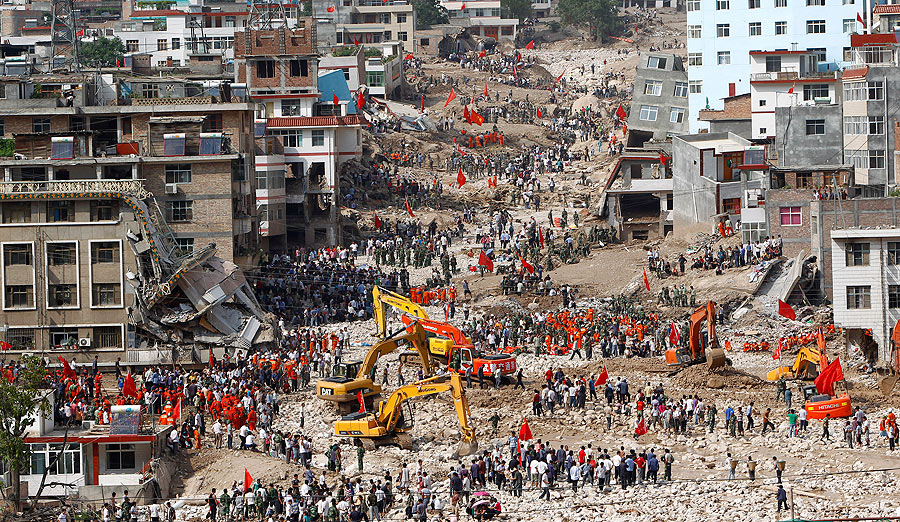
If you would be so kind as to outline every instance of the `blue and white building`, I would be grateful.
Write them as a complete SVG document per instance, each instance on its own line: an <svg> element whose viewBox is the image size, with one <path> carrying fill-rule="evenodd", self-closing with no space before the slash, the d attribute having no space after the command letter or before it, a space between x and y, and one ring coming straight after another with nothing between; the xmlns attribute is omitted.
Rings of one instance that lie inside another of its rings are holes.
<svg viewBox="0 0 900 522"><path fill-rule="evenodd" d="M687 58L691 133L706 128L707 123L698 121L698 113L708 105L710 109L722 109L725 97L749 93L751 68L750 51L813 51L819 53L819 67L835 69L849 59L850 34L863 30L862 24L857 23L857 14L867 18L866 0L687 0Z"/></svg>

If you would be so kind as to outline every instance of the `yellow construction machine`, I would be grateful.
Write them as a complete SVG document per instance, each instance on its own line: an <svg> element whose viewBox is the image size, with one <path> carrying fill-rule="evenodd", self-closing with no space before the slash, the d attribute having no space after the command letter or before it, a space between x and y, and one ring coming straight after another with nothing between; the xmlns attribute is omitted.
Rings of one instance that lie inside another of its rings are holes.
<svg viewBox="0 0 900 522"><path fill-rule="evenodd" d="M777 381L781 378L810 380L815 378L819 373L821 366L821 356L819 348L815 347L802 347L798 353L792 366L781 366L767 373L767 380L772 382Z"/></svg>
<svg viewBox="0 0 900 522"><path fill-rule="evenodd" d="M397 444L405 449L412 449L412 439L409 432L413 426L414 419L411 399L433 395L450 391L452 395L461 430L461 439L455 455L464 456L477 452L478 446L474 428L469 425L470 414L463 384L459 375L452 372L447 375L438 376L426 379L397 388L386 401L380 402L376 411L355 413L343 417L334 424L335 435L358 439L368 450L381 445Z"/></svg>
<svg viewBox="0 0 900 522"><path fill-rule="evenodd" d="M426 331L417 322L404 329L399 333L375 344L367 353L362 361L345 364L344 374L321 379L316 384L316 395L321 399L336 403L342 413L359 410L358 393L362 392L364 402L369 408L380 395L382 388L375 382L371 373L380 357L396 350L402 345L410 344L418 353L426 376L433 372L432 359L429 352ZM359 368L352 374L354 368Z"/></svg>

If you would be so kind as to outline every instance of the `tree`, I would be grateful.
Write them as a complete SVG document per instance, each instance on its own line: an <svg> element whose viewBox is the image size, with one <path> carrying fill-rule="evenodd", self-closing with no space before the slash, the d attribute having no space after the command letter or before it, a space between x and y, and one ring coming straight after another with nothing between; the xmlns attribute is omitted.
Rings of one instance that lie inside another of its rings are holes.
<svg viewBox="0 0 900 522"><path fill-rule="evenodd" d="M603 39L620 30L621 22L617 9L618 2L614 0L559 0L557 7L557 12L561 17L564 24L575 25L587 25L592 37Z"/></svg>
<svg viewBox="0 0 900 522"><path fill-rule="evenodd" d="M0 459L8 464L12 490L10 499L17 510L20 503L19 492L21 472L27 468L30 457L29 447L24 440L26 430L33 424L36 418L44 415L49 411L48 390L42 382L46 372L42 360L37 357L23 355L20 360L20 367L15 380L11 382L5 378L0 379Z"/></svg>
<svg viewBox="0 0 900 522"><path fill-rule="evenodd" d="M412 4L415 10L416 20L416 29L426 29L433 25L444 24L449 23L449 12L435 0L412 0Z"/></svg>
<svg viewBox="0 0 900 522"><path fill-rule="evenodd" d="M510 18L515 17L521 22L533 16L532 0L501 0L501 11L504 17Z"/></svg>
<svg viewBox="0 0 900 522"><path fill-rule="evenodd" d="M120 60L126 49L126 47L118 37L111 38L101 37L94 41L86 41L79 44L79 58L82 65L94 67L111 67L116 65L117 60Z"/></svg>

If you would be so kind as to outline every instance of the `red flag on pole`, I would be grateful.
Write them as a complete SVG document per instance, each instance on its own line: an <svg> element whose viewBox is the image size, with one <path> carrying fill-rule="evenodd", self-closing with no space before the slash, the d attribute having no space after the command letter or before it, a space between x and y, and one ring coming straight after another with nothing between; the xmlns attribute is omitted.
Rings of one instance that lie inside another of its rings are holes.
<svg viewBox="0 0 900 522"><path fill-rule="evenodd" d="M363 396L362 391L358 391L357 394L357 399L360 405L359 413L365 413L366 411L365 404Z"/></svg>
<svg viewBox="0 0 900 522"><path fill-rule="evenodd" d="M643 280L647 291L650 291L650 287L648 278L646 273L646 269L644 267L643 272Z"/></svg>
<svg viewBox="0 0 900 522"><path fill-rule="evenodd" d="M62 363L63 367L64 375L65 377L73 380L77 378L76 374L72 369L69 363L64 357L58 356L58 360Z"/></svg>
<svg viewBox="0 0 900 522"><path fill-rule="evenodd" d="M540 228L538 228L538 232L540 244L540 248L543 249L545 244L544 236Z"/></svg>
<svg viewBox="0 0 900 522"><path fill-rule="evenodd" d="M461 168L461 166L458 171L457 178L458 187L460 188L465 184L467 180Z"/></svg>
<svg viewBox="0 0 900 522"><path fill-rule="evenodd" d="M837 358L827 366L814 381L816 388L819 393L826 394L833 396L834 394L833 384L843 379L843 373L839 358Z"/></svg>
<svg viewBox="0 0 900 522"><path fill-rule="evenodd" d="M463 117L466 122L470 124L471 124L471 120L469 111L467 106L464 106Z"/></svg>
<svg viewBox="0 0 900 522"><path fill-rule="evenodd" d="M672 322L670 327L669 338L670 344L674 346L678 344L680 340L680 332L676 324Z"/></svg>
<svg viewBox="0 0 900 522"><path fill-rule="evenodd" d="M414 55L412 53L408 53L405 57L405 60L409 60L414 59Z"/></svg>
<svg viewBox="0 0 900 522"><path fill-rule="evenodd" d="M478 265L483 266L489 271L493 273L493 262L486 254L482 249L479 258Z"/></svg>
<svg viewBox="0 0 900 522"><path fill-rule="evenodd" d="M374 218L374 225L376 229L380 229L381 228L383 223L382 222L380 218L376 215Z"/></svg>
<svg viewBox="0 0 900 522"><path fill-rule="evenodd" d="M129 373L125 378L123 383L122 394L129 397L137 398L138 396L136 385L132 375Z"/></svg>
<svg viewBox="0 0 900 522"><path fill-rule="evenodd" d="M779 299L778 304L778 314L788 319L792 320L796 320L796 313L790 305Z"/></svg>
<svg viewBox="0 0 900 522"><path fill-rule="evenodd" d="M795 83L794 85L793 83L790 89L789 88L788 94L793 94L794 92Z"/></svg>
<svg viewBox="0 0 900 522"><path fill-rule="evenodd" d="M857 21L862 24L863 28L867 28L867 24L866 23L863 19L859 13L857 13Z"/></svg>
<svg viewBox="0 0 900 522"><path fill-rule="evenodd" d="M519 440L527 441L532 439L533 435L530 429L530 427L527 421L527 417L523 417L523 422L520 428L519 434L518 436Z"/></svg>
<svg viewBox="0 0 900 522"><path fill-rule="evenodd" d="M365 95L363 93L361 89L358 93L357 105L358 109L362 109L365 105L366 101L365 99Z"/></svg>
<svg viewBox="0 0 900 522"><path fill-rule="evenodd" d="M558 83L563 77L565 74L565 69L556 79L554 83Z"/></svg>
<svg viewBox="0 0 900 522"><path fill-rule="evenodd" d="M525 46L526 49L534 49L534 41L532 40L530 40Z"/></svg>
<svg viewBox="0 0 900 522"><path fill-rule="evenodd" d="M425 97L424 93L421 97L421 105L420 107L422 112L424 112L425 108Z"/></svg>
<svg viewBox="0 0 900 522"><path fill-rule="evenodd" d="M479 52L478 57L480 58L484 58L486 55L486 51L483 50Z"/></svg>
<svg viewBox="0 0 900 522"><path fill-rule="evenodd" d="M358 40L355 36L354 39L354 44L355 46L359 46L360 45Z"/></svg>
<svg viewBox="0 0 900 522"><path fill-rule="evenodd" d="M519 252L518 256L523 267L523 268L529 272L529 274L533 274L534 272L534 267L525 261L521 254Z"/></svg>
<svg viewBox="0 0 900 522"><path fill-rule="evenodd" d="M331 13L335 12L335 6L330 6L326 8L327 12Z"/></svg>
<svg viewBox="0 0 900 522"><path fill-rule="evenodd" d="M412 210L408 201L408 198L405 200L406 210L410 217L415 217L415 215Z"/></svg>
<svg viewBox="0 0 900 522"><path fill-rule="evenodd" d="M780 359L782 353L783 339L784 338L779 338L777 344L776 348L774 351L772 356L773 360L777 360Z"/></svg>
<svg viewBox="0 0 900 522"><path fill-rule="evenodd" d="M595 386L601 386L605 384L608 380L609 376L606 368L605 364L597 379L595 382Z"/></svg>
<svg viewBox="0 0 900 522"><path fill-rule="evenodd" d="M623 120L627 117L627 114L622 105L620 104L615 112L616 116Z"/></svg>
<svg viewBox="0 0 900 522"><path fill-rule="evenodd" d="M466 4L464 3L462 3L460 9L461 11L466 9Z"/></svg>
<svg viewBox="0 0 900 522"><path fill-rule="evenodd" d="M537 118L542 118L543 115L541 110L539 109L541 108L537 108L536 110L536 114Z"/></svg>
<svg viewBox="0 0 900 522"><path fill-rule="evenodd" d="M333 103L334 105L338 105L340 104L340 100L336 93L333 93Z"/></svg>
<svg viewBox="0 0 900 522"><path fill-rule="evenodd" d="M444 107L446 108L449 104L449 103L457 97L453 88L452 87L451 90L445 103Z"/></svg>
<svg viewBox="0 0 900 522"><path fill-rule="evenodd" d="M244 492L245 492L250 489L250 487L252 484L253 479L246 467L245 469L244 480Z"/></svg>
<svg viewBox="0 0 900 522"><path fill-rule="evenodd" d="M489 95L488 89L486 83L484 86L484 96L486 97L490 96Z"/></svg>
<svg viewBox="0 0 900 522"><path fill-rule="evenodd" d="M470 115L471 123L476 124L480 126L485 122L484 117L479 114L473 109L470 111Z"/></svg>
<svg viewBox="0 0 900 522"><path fill-rule="evenodd" d="M661 152L659 157L660 163L664 166L665 166L669 158L668 158Z"/></svg>
<svg viewBox="0 0 900 522"><path fill-rule="evenodd" d="M215 360L212 347L211 349L210 347L209 354L209 366L211 370L215 367Z"/></svg>
<svg viewBox="0 0 900 522"><path fill-rule="evenodd" d="M639 436L643 435L647 433L647 431L644 418L642 417L639 422L635 430L635 436Z"/></svg>
<svg viewBox="0 0 900 522"><path fill-rule="evenodd" d="M179 398L173 411L172 417L177 420L181 418L182 414L182 402L181 398Z"/></svg>

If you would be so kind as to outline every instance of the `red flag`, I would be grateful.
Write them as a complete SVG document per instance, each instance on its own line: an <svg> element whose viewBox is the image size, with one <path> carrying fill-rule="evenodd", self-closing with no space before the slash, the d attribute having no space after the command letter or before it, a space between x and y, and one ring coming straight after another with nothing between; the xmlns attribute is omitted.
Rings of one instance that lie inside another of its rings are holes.
<svg viewBox="0 0 900 522"><path fill-rule="evenodd" d="M793 94L794 92L795 83L794 85L793 83L790 89L789 88L788 94Z"/></svg>
<svg viewBox="0 0 900 522"><path fill-rule="evenodd" d="M627 114L622 105L620 104L615 113L616 115L620 119L624 120L627 116Z"/></svg>
<svg viewBox="0 0 900 522"><path fill-rule="evenodd" d="M360 45L358 40L355 36L354 39L354 44L355 46L359 46Z"/></svg>
<svg viewBox="0 0 900 522"><path fill-rule="evenodd" d="M464 106L463 117L466 122L470 124L471 124L471 120L469 111L467 106Z"/></svg>
<svg viewBox="0 0 900 522"><path fill-rule="evenodd" d="M672 322L670 327L669 338L670 343L674 346L678 344L680 340L680 332L676 324Z"/></svg>
<svg viewBox="0 0 900 522"><path fill-rule="evenodd" d="M424 93L421 97L421 111L424 112L425 108L425 98Z"/></svg>
<svg viewBox="0 0 900 522"><path fill-rule="evenodd" d="M327 12L331 13L335 12L335 8L334 6L330 6L326 9L327 11Z"/></svg>
<svg viewBox="0 0 900 522"><path fill-rule="evenodd" d="M604 385L608 381L609 375L605 366L604 366L597 379L595 383L595 386L600 386Z"/></svg>
<svg viewBox="0 0 900 522"><path fill-rule="evenodd" d="M796 320L796 313L790 305L779 299L778 304L778 314L788 319L792 320Z"/></svg>
<svg viewBox="0 0 900 522"><path fill-rule="evenodd" d="M485 120L484 117L479 114L473 109L470 111L470 115L471 123L476 124L480 126L484 123Z"/></svg>
<svg viewBox="0 0 900 522"><path fill-rule="evenodd" d="M635 429L635 436L639 436L643 435L647 433L647 431L644 418L642 417L639 422L636 428Z"/></svg>
<svg viewBox="0 0 900 522"><path fill-rule="evenodd" d="M211 370L214 368L215 364L215 360L212 348L210 348L209 353L209 365Z"/></svg>
<svg viewBox="0 0 900 522"><path fill-rule="evenodd" d="M665 166L669 158L668 158L661 152L659 157L660 163L664 166Z"/></svg>
<svg viewBox="0 0 900 522"><path fill-rule="evenodd" d="M777 344L776 348L774 351L772 356L773 360L777 360L780 359L782 352L783 342L783 338L779 338Z"/></svg>
<svg viewBox="0 0 900 522"><path fill-rule="evenodd" d="M120 67L121 66L121 62L118 58L116 61L116 67Z"/></svg>
<svg viewBox="0 0 900 522"><path fill-rule="evenodd" d="M405 200L406 210L410 217L415 217L415 215L412 210L407 199Z"/></svg>
<svg viewBox="0 0 900 522"><path fill-rule="evenodd" d="M626 136L627 132L627 125L623 125L622 132L623 139Z"/></svg>
<svg viewBox="0 0 900 522"><path fill-rule="evenodd" d="M244 482L244 492L245 492L250 489L253 480L252 477L246 467L245 469Z"/></svg>
<svg viewBox="0 0 900 522"><path fill-rule="evenodd" d="M374 225L376 229L380 229L382 226L382 222L380 218L376 215L374 218Z"/></svg>
<svg viewBox="0 0 900 522"><path fill-rule="evenodd" d="M182 402L181 398L179 398L174 409L173 410L172 417L177 420L181 418L182 414Z"/></svg>
<svg viewBox="0 0 900 522"><path fill-rule="evenodd" d="M540 244L540 248L543 249L544 247L545 242L543 233L542 232L539 227L538 232Z"/></svg>
<svg viewBox="0 0 900 522"><path fill-rule="evenodd" d="M406 55L405 60L409 60L414 59L414 55L411 53L410 53Z"/></svg>
<svg viewBox="0 0 900 522"><path fill-rule="evenodd" d="M365 105L366 101L365 96L361 90L358 93L357 105L358 109L362 109Z"/></svg>
<svg viewBox="0 0 900 522"><path fill-rule="evenodd" d="M466 4L464 3L462 3L460 9L461 11L466 9Z"/></svg>
<svg viewBox="0 0 900 522"><path fill-rule="evenodd" d="M515 78L517 78L517 66L514 65L513 68L513 73Z"/></svg>
<svg viewBox="0 0 900 522"><path fill-rule="evenodd" d="M58 360L62 363L63 367L64 375L65 377L73 380L77 378L76 374L72 369L69 363L66 359L61 356L58 356Z"/></svg>
<svg viewBox="0 0 900 522"><path fill-rule="evenodd" d="M458 171L457 179L458 187L460 188L465 184L467 180L461 168L461 166Z"/></svg>
<svg viewBox="0 0 900 522"><path fill-rule="evenodd" d="M565 69L556 79L554 83L558 83L563 77L565 73Z"/></svg>
<svg viewBox="0 0 900 522"><path fill-rule="evenodd" d="M334 93L333 94L333 103L334 105L338 105L340 104L340 100L338 96Z"/></svg>
<svg viewBox="0 0 900 522"><path fill-rule="evenodd" d="M479 52L478 57L480 58L484 58L486 55L486 51L483 50Z"/></svg>
<svg viewBox="0 0 900 522"><path fill-rule="evenodd" d="M12 349L12 345L9 343L4 341L0 341L0 350L4 351Z"/></svg>
<svg viewBox="0 0 900 522"><path fill-rule="evenodd" d="M129 373L125 378L123 383L122 394L129 397L137 398L138 394L135 382L132 375ZM212 352L212 350L209 351Z"/></svg>
<svg viewBox="0 0 900 522"><path fill-rule="evenodd" d="M478 265L483 266L489 271L493 273L493 261L487 256L483 250L481 250L479 258Z"/></svg>
<svg viewBox="0 0 900 522"><path fill-rule="evenodd" d="M867 26L866 22L863 19L859 13L857 13L857 21L863 25L863 28L866 28Z"/></svg>
<svg viewBox="0 0 900 522"><path fill-rule="evenodd" d="M527 49L534 49L534 41L532 40L525 45L526 50Z"/></svg>
<svg viewBox="0 0 900 522"><path fill-rule="evenodd" d="M650 292L650 287L648 278L646 273L646 269L644 267L643 272L643 278L645 286L648 292L649 290Z"/></svg>
<svg viewBox="0 0 900 522"><path fill-rule="evenodd" d="M525 417L522 424L520 428L518 439L520 440L527 441L532 439L533 435L530 429L529 425L527 421L527 417Z"/></svg>
<svg viewBox="0 0 900 522"><path fill-rule="evenodd" d="M825 353L826 349L826 342L821 327L817 331L816 342L817 340L817 346L820 352L820 356ZM897 331L895 326L894 334L891 339L896 342Z"/></svg>
<svg viewBox="0 0 900 522"><path fill-rule="evenodd" d="M490 96L489 95L488 89L486 83L484 86L484 96L486 97Z"/></svg>
<svg viewBox="0 0 900 522"><path fill-rule="evenodd" d="M518 256L523 267L523 268L529 272L529 274L533 274L534 272L534 267L525 261L521 255L520 252Z"/></svg>
<svg viewBox="0 0 900 522"><path fill-rule="evenodd" d="M825 368L814 381L816 388L819 393L826 394L833 396L834 394L833 383L843 380L843 373L839 358L837 358Z"/></svg>
<svg viewBox="0 0 900 522"><path fill-rule="evenodd" d="M446 108L449 104L449 103L457 97L453 88L452 87L451 90L445 103L444 107Z"/></svg>
<svg viewBox="0 0 900 522"><path fill-rule="evenodd" d="M541 108L537 108L536 110L536 114L537 118L542 118L543 115L541 110L539 109Z"/></svg>
<svg viewBox="0 0 900 522"><path fill-rule="evenodd" d="M357 392L357 399L360 405L359 413L364 413L366 412L364 399L363 395L361 390Z"/></svg>

